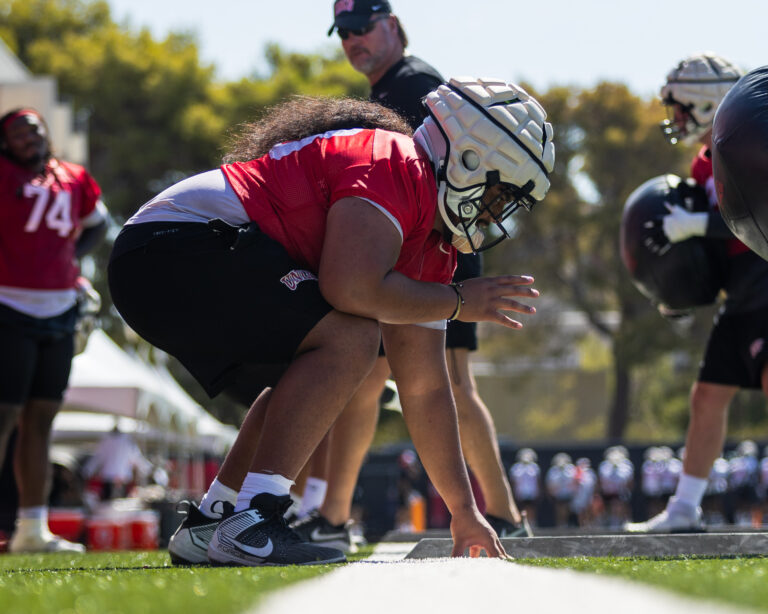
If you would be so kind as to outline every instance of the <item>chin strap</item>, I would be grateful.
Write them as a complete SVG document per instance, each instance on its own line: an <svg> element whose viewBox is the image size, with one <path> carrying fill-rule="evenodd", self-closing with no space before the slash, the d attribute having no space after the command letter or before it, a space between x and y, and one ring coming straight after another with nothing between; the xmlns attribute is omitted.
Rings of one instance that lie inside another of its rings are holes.
<svg viewBox="0 0 768 614"><path fill-rule="evenodd" d="M485 238L484 233L478 229L476 229L469 239L462 235L453 234L451 242L452 246L462 253L467 254L475 253L476 249L475 246L481 246Z"/></svg>
<svg viewBox="0 0 768 614"><path fill-rule="evenodd" d="M447 209L448 206L446 202L448 188L445 179L438 181L438 208L442 218L446 226L452 235L451 244L459 251L463 253L474 253L478 247L482 244L485 238L484 234L480 229L475 226L470 227L466 229L453 223Z"/></svg>

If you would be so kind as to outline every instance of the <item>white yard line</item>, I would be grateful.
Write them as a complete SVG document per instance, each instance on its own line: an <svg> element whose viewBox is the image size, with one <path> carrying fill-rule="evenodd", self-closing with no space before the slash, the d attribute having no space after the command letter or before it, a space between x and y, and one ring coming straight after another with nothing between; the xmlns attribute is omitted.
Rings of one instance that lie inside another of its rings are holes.
<svg viewBox="0 0 768 614"><path fill-rule="evenodd" d="M524 566L491 559L437 559L401 560L414 544L381 544L371 559L347 565L326 575L291 586L270 596L260 606L254 614L402 614L417 613L464 614L503 607L513 612L587 614L678 614L694 611L698 614L743 614L751 610L682 597L670 592L626 580L567 570Z"/></svg>

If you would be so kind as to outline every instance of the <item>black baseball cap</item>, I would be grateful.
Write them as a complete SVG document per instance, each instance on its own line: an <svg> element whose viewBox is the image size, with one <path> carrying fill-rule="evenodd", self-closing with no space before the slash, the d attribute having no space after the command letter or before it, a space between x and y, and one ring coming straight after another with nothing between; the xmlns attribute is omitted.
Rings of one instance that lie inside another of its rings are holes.
<svg viewBox="0 0 768 614"><path fill-rule="evenodd" d="M382 13L392 13L391 4L386 0L336 0L334 4L334 21L328 32L329 37L336 28L341 28L358 30L365 27L373 14Z"/></svg>

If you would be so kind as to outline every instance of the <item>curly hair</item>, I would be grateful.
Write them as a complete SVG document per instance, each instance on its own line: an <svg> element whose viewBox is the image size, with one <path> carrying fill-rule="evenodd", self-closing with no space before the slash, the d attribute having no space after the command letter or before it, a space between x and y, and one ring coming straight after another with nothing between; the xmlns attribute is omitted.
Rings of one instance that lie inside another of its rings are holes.
<svg viewBox="0 0 768 614"><path fill-rule="evenodd" d="M295 96L283 103L269 108L259 120L243 124L231 137L225 152L224 163L248 161L267 154L272 147L283 142L293 141L334 130L355 128L372 129L381 129L412 136L413 131L405 120L398 113L376 103L349 98L332 98Z"/></svg>

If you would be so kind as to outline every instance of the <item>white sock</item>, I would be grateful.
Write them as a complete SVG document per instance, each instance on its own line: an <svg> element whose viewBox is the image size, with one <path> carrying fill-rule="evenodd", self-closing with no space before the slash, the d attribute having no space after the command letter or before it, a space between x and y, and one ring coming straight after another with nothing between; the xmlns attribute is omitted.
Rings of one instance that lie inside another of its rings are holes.
<svg viewBox="0 0 768 614"><path fill-rule="evenodd" d="M679 480L674 497L670 499L668 507L673 509L677 503L694 509L699 507L707 487L707 479L691 476L683 473Z"/></svg>
<svg viewBox="0 0 768 614"><path fill-rule="evenodd" d="M15 525L16 532L28 535L43 535L49 533L48 522L48 510L46 506L37 506L33 507L19 508L17 512L17 517Z"/></svg>
<svg viewBox="0 0 768 614"><path fill-rule="evenodd" d="M223 506L218 502L228 502L234 506L237 500L237 491L224 485L215 478L202 499L199 508L202 513L206 516L213 519L221 518L223 514Z"/></svg>
<svg viewBox="0 0 768 614"><path fill-rule="evenodd" d="M251 499L255 496L262 493L267 493L279 496L288 495L293 481L281 475L277 474L255 473L249 472L246 477L238 494L234 512L240 512L250 508Z"/></svg>
<svg viewBox="0 0 768 614"><path fill-rule="evenodd" d="M22 507L18 508L17 514L17 518L32 519L44 519L47 523L48 510L47 506L42 506L26 507Z"/></svg>
<svg viewBox="0 0 768 614"><path fill-rule="evenodd" d="M321 507L327 491L327 481L316 477L308 477L305 484L305 488L302 497L301 505L297 513L298 518L304 517L314 510Z"/></svg>

